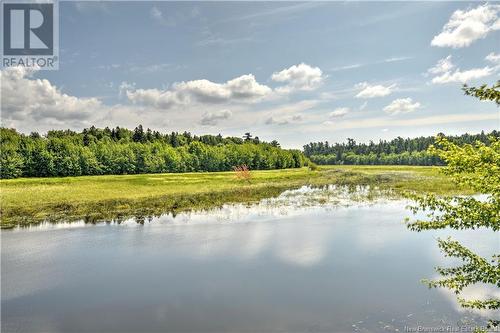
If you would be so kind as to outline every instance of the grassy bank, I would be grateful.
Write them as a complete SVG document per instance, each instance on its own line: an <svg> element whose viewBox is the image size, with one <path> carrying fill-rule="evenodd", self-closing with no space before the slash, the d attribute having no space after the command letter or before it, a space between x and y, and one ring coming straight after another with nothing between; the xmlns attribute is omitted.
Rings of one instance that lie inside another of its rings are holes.
<svg viewBox="0 0 500 333"><path fill-rule="evenodd" d="M451 182L439 173L438 167L378 166L330 166L320 168L316 171L311 171L305 168L283 170L253 171L250 183L236 178L234 172L163 174L70 177L64 178L24 178L0 181L1 191L0 197L2 206L1 227L5 228L48 220L51 221L84 219L91 222L109 219L123 219L134 216L142 218L167 212L178 212L193 209L203 209L219 206L224 203L253 202L263 198L275 196L284 190L309 185L339 184L344 185L375 185L383 189L390 189L398 193L405 191L430 192L444 194L460 192Z"/></svg>

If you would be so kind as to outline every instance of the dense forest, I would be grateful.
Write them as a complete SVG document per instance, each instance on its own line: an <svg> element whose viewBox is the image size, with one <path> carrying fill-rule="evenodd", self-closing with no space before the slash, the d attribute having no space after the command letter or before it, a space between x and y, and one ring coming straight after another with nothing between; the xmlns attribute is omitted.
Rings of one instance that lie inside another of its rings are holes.
<svg viewBox="0 0 500 333"><path fill-rule="evenodd" d="M348 138L346 143L339 143L331 144L328 142L318 142L310 143L304 146L304 154L311 159L312 162L323 165L345 164L350 165L444 165L443 161L439 157L429 154L427 151L428 147L435 142L435 137L429 136L430 137L405 138L398 137L390 141L381 140L377 143L371 141L368 143L358 143L353 139ZM479 141L484 143L489 144L488 136L500 137L500 131L493 131L487 135L483 132L473 135L469 134L465 134L458 136L446 136L448 140L458 145L469 144Z"/></svg>
<svg viewBox="0 0 500 333"><path fill-rule="evenodd" d="M403 138L399 137L390 141L381 140L377 143L357 143L353 138L344 143L331 144L327 142L310 143L304 146L304 152L282 149L277 141L264 142L246 132L243 137L224 137L220 135L207 135L197 136L187 132L160 133L149 129L145 130L140 125L133 130L117 127L100 129L93 126L80 132L68 130L52 130L43 136L35 132L28 135L20 133L13 129L0 128L0 178L69 176L90 175L156 173L171 172L226 171L245 164L251 169L276 169L301 167L311 162L323 165L343 164L354 165L443 165L442 159L427 152L428 147L434 143L435 137ZM459 145L480 141L489 145L489 136L500 137L500 131L493 131L487 134L483 132L474 135L446 136L450 141Z"/></svg>
<svg viewBox="0 0 500 333"><path fill-rule="evenodd" d="M149 129L145 130L140 125L132 131L121 127L100 129L94 127L78 132L67 130L52 130L43 136L35 132L28 135L20 133L13 129L0 128L0 178L70 176L114 174L127 174L177 172L219 171L232 170L234 166L246 165L251 169L274 169L302 167L309 161L300 150L282 150L277 141L266 143L246 132L242 138L209 135L197 136L187 132L164 134Z"/></svg>

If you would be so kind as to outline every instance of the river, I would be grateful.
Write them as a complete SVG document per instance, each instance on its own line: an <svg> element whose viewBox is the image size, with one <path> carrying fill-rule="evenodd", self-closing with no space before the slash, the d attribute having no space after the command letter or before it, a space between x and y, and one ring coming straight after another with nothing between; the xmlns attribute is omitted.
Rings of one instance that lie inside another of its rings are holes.
<svg viewBox="0 0 500 333"><path fill-rule="evenodd" d="M448 263L437 248L436 237L451 235L484 255L498 250L498 234L485 230L461 232L447 230L416 233L406 229L403 218L410 215L405 201L384 199L365 201L325 194L325 190L302 189L253 205L229 205L205 212L185 213L176 216L166 215L139 223L134 220L93 225L78 223L42 224L34 227L3 231L1 235L1 306L2 332L369 332L406 331L419 327L455 327L484 323L485 316L492 314L464 312L457 306L454 295L443 290L427 288L419 279L435 277L434 266ZM471 296L485 294L485 288L471 288L467 293Z"/></svg>

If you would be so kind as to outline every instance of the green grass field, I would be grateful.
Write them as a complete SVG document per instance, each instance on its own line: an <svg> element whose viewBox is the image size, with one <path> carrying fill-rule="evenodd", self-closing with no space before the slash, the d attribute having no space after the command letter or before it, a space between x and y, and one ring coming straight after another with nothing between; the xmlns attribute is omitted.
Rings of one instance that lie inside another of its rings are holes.
<svg viewBox="0 0 500 333"><path fill-rule="evenodd" d="M284 190L309 185L339 184L344 185L370 185L400 193L404 191L429 192L440 194L465 193L466 191L458 189L450 180L439 173L439 167L379 166L325 166L314 172L306 168L298 169L259 171L252 171L252 178L250 182L237 179L234 172L197 173L90 176L59 178L25 178L0 181L1 191L1 226L5 228L44 221L70 221L82 218L90 222L111 219L124 219L132 216L143 217L169 212L176 212L194 209L204 209L222 205L224 203L253 202L266 197L276 196Z"/></svg>

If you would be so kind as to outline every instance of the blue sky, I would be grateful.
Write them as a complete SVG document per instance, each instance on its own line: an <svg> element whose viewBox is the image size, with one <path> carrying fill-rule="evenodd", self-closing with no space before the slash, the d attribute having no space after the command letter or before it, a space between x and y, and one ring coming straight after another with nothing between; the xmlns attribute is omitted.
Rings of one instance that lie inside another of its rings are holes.
<svg viewBox="0 0 500 333"><path fill-rule="evenodd" d="M326 140L336 142L350 137L363 141L435 134L439 132L458 134L499 128L499 109L492 103L480 102L462 95L461 84L493 83L500 78L500 7L499 3L461 2L244 2L60 2L60 65L58 71L29 72L18 70L2 70L2 125L15 127L24 132L63 128L79 129L93 125L134 127L139 124L162 131L190 131L197 134L208 133L239 136L248 131L266 140L278 139L284 147L299 147L310 141Z"/></svg>

